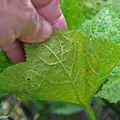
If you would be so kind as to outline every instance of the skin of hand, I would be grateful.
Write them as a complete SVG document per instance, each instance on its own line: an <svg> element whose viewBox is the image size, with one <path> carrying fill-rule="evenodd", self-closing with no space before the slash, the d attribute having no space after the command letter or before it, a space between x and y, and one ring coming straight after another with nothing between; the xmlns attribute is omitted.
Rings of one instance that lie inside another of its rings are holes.
<svg viewBox="0 0 120 120"><path fill-rule="evenodd" d="M51 36L53 29L61 29L65 30L67 27L66 22L59 5L59 0L1 0L0 3L0 48L2 48L6 53L6 54L10 60L14 63L19 63L17 62L25 61L25 55L23 43L38 43L43 41L47 39Z"/></svg>

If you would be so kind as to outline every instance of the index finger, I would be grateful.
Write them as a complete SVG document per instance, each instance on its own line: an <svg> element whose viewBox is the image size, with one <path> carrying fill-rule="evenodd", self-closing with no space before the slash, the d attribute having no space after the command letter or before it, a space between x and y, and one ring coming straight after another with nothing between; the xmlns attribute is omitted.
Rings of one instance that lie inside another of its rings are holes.
<svg viewBox="0 0 120 120"><path fill-rule="evenodd" d="M45 1L39 0L32 0L33 5L35 6L39 14L43 16L48 21L52 24L54 28L61 29L66 29L67 27L67 25L63 14L60 8L59 1L60 0L43 0Z"/></svg>

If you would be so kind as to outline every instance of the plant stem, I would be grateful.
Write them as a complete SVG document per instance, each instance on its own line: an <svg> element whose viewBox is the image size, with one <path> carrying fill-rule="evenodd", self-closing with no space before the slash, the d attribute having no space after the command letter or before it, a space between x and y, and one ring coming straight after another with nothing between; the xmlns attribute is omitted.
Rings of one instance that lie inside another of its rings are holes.
<svg viewBox="0 0 120 120"><path fill-rule="evenodd" d="M88 107L87 105L86 109L89 117L89 120L96 120L94 113L90 106Z"/></svg>

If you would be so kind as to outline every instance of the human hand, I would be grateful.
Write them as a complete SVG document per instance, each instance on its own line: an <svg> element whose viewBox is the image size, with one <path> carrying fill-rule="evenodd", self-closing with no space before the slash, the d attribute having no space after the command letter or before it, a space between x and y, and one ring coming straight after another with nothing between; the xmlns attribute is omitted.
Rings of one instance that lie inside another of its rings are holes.
<svg viewBox="0 0 120 120"><path fill-rule="evenodd" d="M42 41L50 37L52 32L52 26L54 27L55 28L62 29L66 29L66 23L59 7L59 5L58 0L44 0L44 2L41 0L32 1L33 5L31 4L30 0L23 0L19 1L13 0L9 2L8 0L3 0L5 1L0 1L0 15L2 16L0 19L0 46L6 53L8 57L13 63L17 63L25 60L25 55L23 47L21 43L22 42L28 43L33 43L31 42L37 43ZM38 10L39 16L34 8L36 6L37 12ZM51 26L49 23L49 22L53 25ZM51 4L48 3L52 2L51 3ZM21 42L17 42L20 41L22 41ZM47 11L49 12L44 12ZM44 15L44 19L43 17Z"/></svg>

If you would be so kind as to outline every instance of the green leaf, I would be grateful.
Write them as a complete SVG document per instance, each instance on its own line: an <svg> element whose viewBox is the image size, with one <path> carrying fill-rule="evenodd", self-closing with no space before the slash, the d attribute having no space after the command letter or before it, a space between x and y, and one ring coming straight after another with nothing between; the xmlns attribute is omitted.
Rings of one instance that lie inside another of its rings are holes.
<svg viewBox="0 0 120 120"><path fill-rule="evenodd" d="M120 1L118 0L79 0L80 5L84 15L87 19L92 19L99 11L105 7L113 6L115 9L120 10Z"/></svg>
<svg viewBox="0 0 120 120"><path fill-rule="evenodd" d="M68 29L78 29L85 20L85 18L80 7L79 2L78 0L62 0L61 6L63 13L64 14L68 25Z"/></svg>
<svg viewBox="0 0 120 120"><path fill-rule="evenodd" d="M82 31L86 32L91 38L96 38L107 39L111 39L117 42L119 42L120 40L120 21L119 14L117 14L117 11L112 8L103 8L92 20L88 20L84 23L82 27Z"/></svg>
<svg viewBox="0 0 120 120"><path fill-rule="evenodd" d="M112 103L118 103L116 102L120 101L120 91L119 93L120 89L120 61L112 71L107 79L109 81L107 83L103 85L102 90L100 90L96 96L99 97L103 98L107 100Z"/></svg>
<svg viewBox="0 0 120 120"><path fill-rule="evenodd" d="M112 39L119 43L120 39L120 22L119 11L117 11L113 9L104 8L92 21L88 21L83 25L86 32L93 38ZM108 76L106 79L107 80L108 80L107 84L105 84L102 88L102 90L95 96L103 98L107 100L112 103L116 103L116 102L120 101L120 92L119 94L120 88L120 61ZM118 6L120 3L120 1L119 3Z"/></svg>
<svg viewBox="0 0 120 120"><path fill-rule="evenodd" d="M91 38L96 38L107 39L111 39L119 43L120 41L120 18L118 13L114 9L110 8L103 8L100 13L91 21L91 20L84 23L83 26L82 31L84 28L84 31L88 33L89 36L91 36ZM103 85L102 90L98 92L99 93L95 96L100 97L106 99L110 102L114 102L115 103L119 101L120 99L120 68L120 63L118 60L118 62L110 73L106 79L107 80L108 80L107 84Z"/></svg>
<svg viewBox="0 0 120 120"><path fill-rule="evenodd" d="M1 49L0 51L0 72L1 72L9 66L12 65L6 57L3 51Z"/></svg>
<svg viewBox="0 0 120 120"><path fill-rule="evenodd" d="M55 33L51 39L39 45L26 45L27 57L27 62L15 65L4 70L0 75L0 94L7 93L13 93L16 97L24 99L50 100L56 101L60 101L76 103L80 104L83 106L88 107L92 97L103 83L106 77L115 66L118 61L120 57L119 51L120 47L120 44L113 40L94 39L90 39L83 34L77 31L69 31L64 33L59 32Z"/></svg>
<svg viewBox="0 0 120 120"><path fill-rule="evenodd" d="M118 9L118 13L120 9L120 1L118 0L112 0L112 4L111 4L117 11Z"/></svg>

